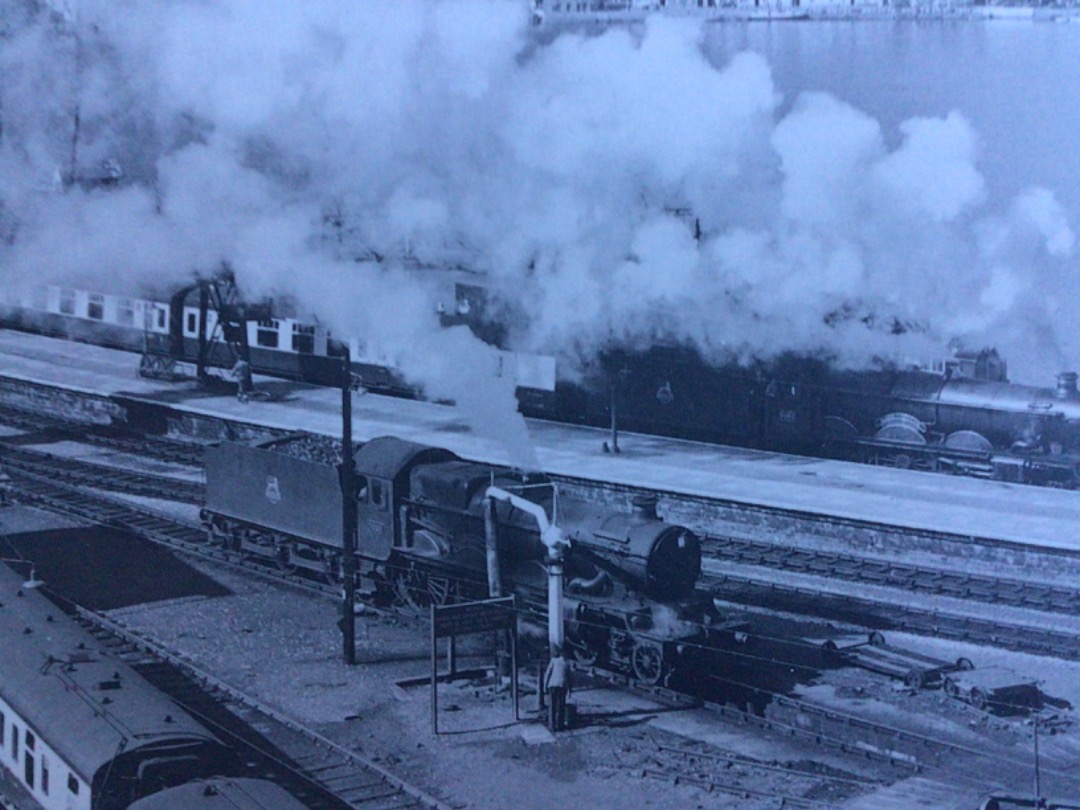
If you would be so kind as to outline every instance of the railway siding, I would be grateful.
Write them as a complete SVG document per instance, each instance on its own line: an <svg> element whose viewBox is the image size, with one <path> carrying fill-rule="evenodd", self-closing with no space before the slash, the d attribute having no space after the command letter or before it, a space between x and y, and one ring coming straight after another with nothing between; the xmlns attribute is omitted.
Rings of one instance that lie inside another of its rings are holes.
<svg viewBox="0 0 1080 810"><path fill-rule="evenodd" d="M908 608L903 611L883 612L881 602L768 582L768 569L783 570L965 599L1070 614L1080 605L1080 591L1017 579L973 576L887 560L804 549L764 541L714 537L707 540L705 549L713 558L732 560L744 568L758 566L762 574L752 577L736 575L711 579L718 591L750 604L762 605L778 599L794 604L797 598L826 616L853 609L886 627L939 634L958 639L981 640L1004 647L1070 658L1080 656L1080 649L1071 634L1002 621L981 623L953 610ZM204 545L202 532L148 510L59 489L57 485L66 481L68 487L104 487L138 495L167 496L180 501L199 502L201 489L189 482L128 473L66 460L59 467L44 454L4 447L0 457L21 480L29 495L71 514L140 532L158 541L203 554L218 553ZM564 487L578 496L625 509L634 498L652 494L643 489L568 480ZM662 492L660 500L671 521L690 509L703 521L713 505L712 501ZM176 443L157 439L144 448L151 453L171 453ZM828 531L832 523L815 517L814 526ZM905 533L895 527L870 526L874 530ZM765 510L748 510L760 519L770 519ZM719 512L734 511L732 504L720 503ZM1063 554L1055 550L1050 556L1060 562ZM963 538L967 544L977 544L977 538ZM850 528L852 521L841 521L842 527Z"/></svg>
<svg viewBox="0 0 1080 810"><path fill-rule="evenodd" d="M876 556L889 565L900 556L910 559L914 555L947 560L949 565L959 569L972 562L985 569L1001 571L1003 566L1024 572L1028 576L1043 573L1056 577L1080 576L1080 551L1023 544L986 537L920 530L895 525L750 504L718 498L709 498L562 476L553 476L569 494L629 510L634 498L653 496L658 498L658 512L665 520L687 526L704 535L723 537L738 541L761 543L762 536L779 549L800 548L809 552L834 551Z"/></svg>
<svg viewBox="0 0 1080 810"><path fill-rule="evenodd" d="M750 538L770 537L778 544L889 556L920 554L951 560L954 565L970 563L989 569L1005 565L1030 572L1080 577L1080 552L954 533L913 529L880 522L817 514L798 510L763 506L724 498L695 496L671 491L662 491L567 476L553 476L568 492L628 509L632 498L642 495L658 495L660 516L706 534ZM142 399L120 395L108 397L31 382L0 378L0 403L85 424L109 424L197 445L225 440L256 441L283 437L291 431L171 407L167 402L152 403Z"/></svg>

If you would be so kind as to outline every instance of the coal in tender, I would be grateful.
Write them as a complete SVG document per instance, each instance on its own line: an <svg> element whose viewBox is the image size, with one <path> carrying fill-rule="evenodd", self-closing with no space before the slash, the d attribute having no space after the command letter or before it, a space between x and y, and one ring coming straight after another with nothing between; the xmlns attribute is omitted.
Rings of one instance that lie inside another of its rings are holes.
<svg viewBox="0 0 1080 810"><path fill-rule="evenodd" d="M227 595L232 592L210 577L196 570L164 548L130 533L100 526L91 526L10 534L0 540L4 546L4 557L23 559L33 565L36 578L45 582L50 591L92 610L108 610L140 604L196 596L214 597Z"/></svg>

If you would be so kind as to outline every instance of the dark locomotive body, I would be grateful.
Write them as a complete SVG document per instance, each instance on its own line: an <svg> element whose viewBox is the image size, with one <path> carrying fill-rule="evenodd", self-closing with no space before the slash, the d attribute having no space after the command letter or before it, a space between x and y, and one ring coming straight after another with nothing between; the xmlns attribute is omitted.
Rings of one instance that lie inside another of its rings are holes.
<svg viewBox="0 0 1080 810"><path fill-rule="evenodd" d="M656 346L644 352L610 352L583 381L559 384L553 410L569 421L598 426L610 426L613 407L619 429L800 454L1070 488L1080 486L1080 402L1074 374L1060 374L1055 389L1008 383L1004 364L993 350L959 356L935 370L897 369L838 371L816 359L791 356L751 366L711 365L690 349Z"/></svg>
<svg viewBox="0 0 1080 810"><path fill-rule="evenodd" d="M691 530L666 523L644 510L626 513L558 497L544 476L463 460L448 451L384 436L364 444L353 454L357 478L358 563L374 598L395 599L417 607L489 596L484 503L492 486L540 506L565 532L571 543L565 557L571 647L582 659L630 671L653 682L670 673L676 642L701 635L701 607L691 606L701 566L700 542ZM300 445L287 442L255 447L226 443L206 451L207 499L202 519L212 539L228 548L259 556L264 560L338 581L342 563L342 491L335 465L294 455ZM527 609L545 610L545 548L534 515L506 500L491 500L503 589L518 593ZM639 655L636 670L633 649L646 643L664 655ZM696 621L681 624L666 618L691 615Z"/></svg>

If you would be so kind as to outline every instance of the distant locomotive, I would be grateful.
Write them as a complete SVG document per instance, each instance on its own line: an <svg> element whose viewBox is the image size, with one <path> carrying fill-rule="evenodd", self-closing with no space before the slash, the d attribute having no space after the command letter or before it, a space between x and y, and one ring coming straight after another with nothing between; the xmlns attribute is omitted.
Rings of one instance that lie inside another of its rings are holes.
<svg viewBox="0 0 1080 810"><path fill-rule="evenodd" d="M142 805L143 798L193 781L234 775L241 767L234 753L206 728L119 659L104 654L90 634L7 567L0 565L0 636L5 640L0 664L0 765L45 810L119 810ZM277 796L278 787L258 782L256 790ZM291 808L303 805L284 803L273 807ZM171 806L199 807L194 803Z"/></svg>
<svg viewBox="0 0 1080 810"><path fill-rule="evenodd" d="M678 643L703 634L701 624L716 617L693 603L701 566L701 544L692 530L660 521L645 505L630 514L556 496L544 476L462 460L449 451L383 436L363 444L354 454L358 480L358 556L361 572L384 595L421 608L457 599L487 596L484 509L490 486L515 493L554 515L571 542L565 565L567 581L568 643L580 660L632 673L644 681L657 682L672 671ZM337 467L296 455L296 442L278 441L256 447L227 443L206 450L207 498L202 518L212 543L338 582L342 563L342 494ZM507 501L492 502L503 581L529 604L543 602L544 549L534 517Z"/></svg>
<svg viewBox="0 0 1080 810"><path fill-rule="evenodd" d="M619 429L793 453L1066 488L1080 487L1080 401L1074 373L1060 374L1054 389L1008 383L1004 362L991 350L957 355L931 368L892 368L840 372L823 361L794 354L748 365L712 364L687 347L655 346L646 350L608 350L574 378L558 378L553 357L504 351L498 355L500 373L515 375L519 408L524 415L575 424L610 426L614 420ZM3 309L0 323L143 353L154 344L171 361L231 368L239 345L248 353L253 372L336 386L342 377L338 343L323 326L289 318L274 318L253 308L238 319L236 302L220 301L208 308L205 284L181 290L168 304L58 287L42 288L36 296ZM407 382L375 340L349 339L353 370L368 391L417 398L423 393ZM482 286L458 283L453 305L440 314L445 326L467 325L479 338L499 346L507 333ZM198 307L185 299L196 288L201 293Z"/></svg>
<svg viewBox="0 0 1080 810"><path fill-rule="evenodd" d="M841 372L818 360L792 355L752 366L712 366L690 349L656 347L641 353L609 352L592 378L583 383L558 387L559 412L573 421L597 425L608 424L613 401L621 429L815 456L1069 488L1080 486L1080 396L1075 373L1060 374L1054 389L1008 383L1005 364L993 349L958 355L933 369L889 369Z"/></svg>

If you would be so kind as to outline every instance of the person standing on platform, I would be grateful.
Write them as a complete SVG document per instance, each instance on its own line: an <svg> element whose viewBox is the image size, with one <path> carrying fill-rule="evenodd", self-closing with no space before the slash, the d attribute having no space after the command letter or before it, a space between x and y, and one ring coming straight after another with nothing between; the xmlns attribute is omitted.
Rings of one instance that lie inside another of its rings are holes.
<svg viewBox="0 0 1080 810"><path fill-rule="evenodd" d="M566 715L566 699L570 692L569 668L566 660L563 656L561 647L555 646L544 677L543 685L549 699L549 727L552 732L557 732L565 729Z"/></svg>
<svg viewBox="0 0 1080 810"><path fill-rule="evenodd" d="M250 363L241 358L237 360L232 370L232 375L237 383L237 399L241 402L247 402L254 388Z"/></svg>

